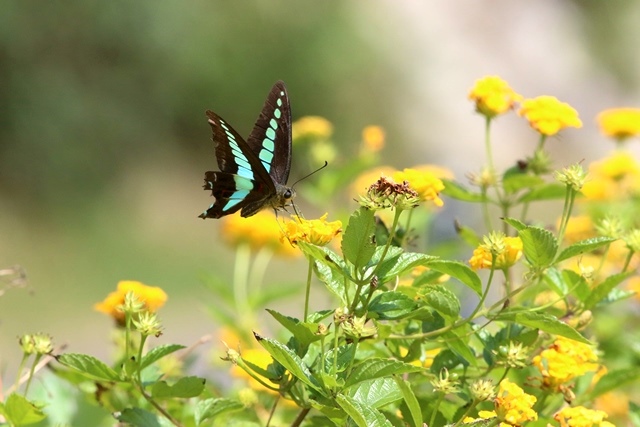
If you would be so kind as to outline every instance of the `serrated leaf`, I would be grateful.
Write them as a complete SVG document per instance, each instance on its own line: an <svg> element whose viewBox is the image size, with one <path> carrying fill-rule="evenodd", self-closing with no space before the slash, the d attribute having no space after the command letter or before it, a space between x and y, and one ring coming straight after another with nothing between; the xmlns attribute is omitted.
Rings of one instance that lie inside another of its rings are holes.
<svg viewBox="0 0 640 427"><path fill-rule="evenodd" d="M601 247L610 244L618 239L607 237L596 237L594 238L586 239L571 245L563 250L561 252L556 259L556 263L573 257L581 254L590 252Z"/></svg>
<svg viewBox="0 0 640 427"><path fill-rule="evenodd" d="M472 270L471 268L466 265L456 261L438 259L434 259L427 264L429 268L451 276L452 277L458 280L472 290L479 296L482 294L482 283L477 273Z"/></svg>
<svg viewBox="0 0 640 427"><path fill-rule="evenodd" d="M526 193L518 199L518 203L548 200L563 199L566 195L566 186L558 183L546 183L531 189L530 191Z"/></svg>
<svg viewBox="0 0 640 427"><path fill-rule="evenodd" d="M419 372L423 370L423 368L401 362L396 360L377 358L369 358L354 366L349 376L345 381L345 387L349 387L363 381L394 375L399 375L407 373Z"/></svg>
<svg viewBox="0 0 640 427"><path fill-rule="evenodd" d="M411 420L405 420L412 423L410 425L413 427L422 427L423 423L422 412L420 408L420 405L411 387L409 382L397 376L393 377L402 393L404 402L408 409L411 416Z"/></svg>
<svg viewBox="0 0 640 427"><path fill-rule="evenodd" d="M318 340L322 337L317 333L318 329L318 324L302 322L298 319L286 316L272 309L265 310L272 315L279 323L292 333L301 346L306 348L310 344Z"/></svg>
<svg viewBox="0 0 640 427"><path fill-rule="evenodd" d="M209 399L201 400L196 404L195 413L195 420L197 425L200 425L203 421L214 418L216 416L226 412L236 411L244 408L244 405L239 401L233 399L223 398L211 398Z"/></svg>
<svg viewBox="0 0 640 427"><path fill-rule="evenodd" d="M327 265L316 260L314 263L314 270L319 280L324 283L328 290L336 296L341 301L344 306L348 305L348 299L346 293L347 291L345 287L345 276L340 272L336 272L336 270L331 268Z"/></svg>
<svg viewBox="0 0 640 427"><path fill-rule="evenodd" d="M502 220L518 231L524 230L527 226L526 224L514 218L509 217L507 218L503 218Z"/></svg>
<svg viewBox="0 0 640 427"><path fill-rule="evenodd" d="M348 225L344 232L341 246L344 257L358 270L365 266L371 259L375 251L376 243L374 238L376 224L375 226L374 211L361 207L353 213L349 219Z"/></svg>
<svg viewBox="0 0 640 427"><path fill-rule="evenodd" d="M425 293L423 297L426 303L431 307L437 311L444 317L451 319L458 317L460 310L460 302L455 294L445 287L441 285L431 285L424 288Z"/></svg>
<svg viewBox="0 0 640 427"><path fill-rule="evenodd" d="M584 302L585 308L590 309L592 308L601 301L604 300L611 291L622 282L635 273L634 271L630 272L615 274L608 277L601 283L600 283L593 289Z"/></svg>
<svg viewBox="0 0 640 427"><path fill-rule="evenodd" d="M544 183L544 181L538 176L525 173L516 168L512 168L503 175L502 185L506 193L512 194L522 189L536 187Z"/></svg>
<svg viewBox="0 0 640 427"><path fill-rule="evenodd" d="M364 405L375 408L379 408L402 399L402 393L399 388L394 379L389 377L385 377L364 381L350 388L346 394L351 397L356 401Z"/></svg>
<svg viewBox="0 0 640 427"><path fill-rule="evenodd" d="M559 295L564 296L569 292L569 288L561 272L557 268L551 267L546 269L544 273L543 278L545 282L553 291Z"/></svg>
<svg viewBox="0 0 640 427"><path fill-rule="evenodd" d="M557 319L556 317L549 314L536 312L520 312L516 314L510 313L500 314L497 318L497 320L510 320L516 323L533 328L539 329L548 333L561 336L580 342L587 344L591 344L590 341L583 337L580 333L570 326Z"/></svg>
<svg viewBox="0 0 640 427"><path fill-rule="evenodd" d="M190 398L199 396L203 392L206 381L205 379L193 376L180 378L175 384L170 385L165 381L159 381L153 384L151 389L153 397L158 399L167 398Z"/></svg>
<svg viewBox="0 0 640 427"><path fill-rule="evenodd" d="M83 354L67 353L57 357L56 360L63 365L76 370L85 376L98 381L106 381L121 382L122 380L117 372L99 360L91 356Z"/></svg>
<svg viewBox="0 0 640 427"><path fill-rule="evenodd" d="M254 333L255 337L263 348L271 355L273 359L277 361L295 377L315 390L322 393L322 388L318 381L311 373L309 369L304 363L300 357L287 347L277 341L264 337Z"/></svg>
<svg viewBox="0 0 640 427"><path fill-rule="evenodd" d="M115 417L118 421L123 422L136 427L161 427L158 417L154 414L144 410L140 408L125 408Z"/></svg>
<svg viewBox="0 0 640 427"><path fill-rule="evenodd" d="M2 405L2 412L6 420L13 426L19 426L31 424L38 422L46 418L46 416L40 408L22 396L14 393L7 397L6 401Z"/></svg>
<svg viewBox="0 0 640 427"><path fill-rule="evenodd" d="M395 278L418 266L426 266L431 261L437 259L437 257L419 253L402 253L395 257L387 257L380 265L377 271L380 285L386 283Z"/></svg>
<svg viewBox="0 0 640 427"><path fill-rule="evenodd" d="M417 303L412 299L403 293L394 291L390 291L379 293L370 301L368 308L369 315L375 318L376 314L378 319L387 320L397 320L409 316L417 308Z"/></svg>
<svg viewBox="0 0 640 427"><path fill-rule="evenodd" d="M348 415L355 422L358 427L393 427L391 423L385 418L383 414L376 409L361 404L350 397L340 394L335 398L338 404Z"/></svg>
<svg viewBox="0 0 640 427"><path fill-rule="evenodd" d="M523 243L523 252L528 261L534 268L543 269L550 265L554 259L558 249L558 244L554 235L549 231L539 227L533 227L529 226L522 230L518 233Z"/></svg>
<svg viewBox="0 0 640 427"><path fill-rule="evenodd" d="M154 363L160 359L170 354L180 350L186 348L186 347L182 345L172 344L166 345L161 345L154 348L150 350L147 354L142 357L140 364L140 368L141 370Z"/></svg>
<svg viewBox="0 0 640 427"><path fill-rule="evenodd" d="M480 193L476 193L471 191L460 184L454 181L443 179L442 180L445 187L441 194L445 195L454 199L463 201L472 202L483 202L487 198Z"/></svg>

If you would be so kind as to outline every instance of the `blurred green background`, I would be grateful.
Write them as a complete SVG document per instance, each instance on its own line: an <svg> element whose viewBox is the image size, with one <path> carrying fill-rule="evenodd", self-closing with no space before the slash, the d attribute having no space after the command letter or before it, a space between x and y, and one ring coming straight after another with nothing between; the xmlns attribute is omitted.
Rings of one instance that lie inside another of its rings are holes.
<svg viewBox="0 0 640 427"><path fill-rule="evenodd" d="M581 160L590 161L613 148L597 132L592 118L603 108L640 105L639 3L631 1L517 1L471 2L283 0L186 2L141 0L98 2L3 1L0 13L0 269L18 264L27 271L27 288L7 290L0 300L0 369L20 357L14 338L25 332L51 332L56 343L69 343L68 351L108 355L110 321L91 308L125 278L164 288L171 298L160 314L167 328L161 341L188 344L217 327L204 310L216 299L201 284L205 274L229 279L234 252L218 238L218 222L196 217L212 200L201 188L203 173L216 167L205 110L212 108L247 136L271 85L280 78L288 84L294 119L311 114L324 116L336 125L334 139L338 148L352 154L363 127L375 123L387 129L386 163L399 168L431 162L451 168L462 182L466 172L479 169L484 158L483 123L465 97L476 78L497 73L527 98L549 93L577 108L586 127L569 131L547 145L561 166ZM538 142L525 123L514 116L501 119L495 134L497 167L507 167ZM273 284L297 270L281 261L269 267ZM442 227L450 227L457 208L452 204L440 214ZM304 260L299 260L299 272L305 272ZM308 171L294 171L293 180Z"/></svg>

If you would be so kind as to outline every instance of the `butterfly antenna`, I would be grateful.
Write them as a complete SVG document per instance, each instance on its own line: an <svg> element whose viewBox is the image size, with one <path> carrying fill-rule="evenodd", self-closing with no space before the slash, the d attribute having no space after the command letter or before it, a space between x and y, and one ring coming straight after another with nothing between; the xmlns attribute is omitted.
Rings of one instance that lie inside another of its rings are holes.
<svg viewBox="0 0 640 427"><path fill-rule="evenodd" d="M328 166L328 162L326 161L325 161L323 166L315 170L303 177L299 179L291 185L291 189L293 189L296 184L300 182L318 172Z"/></svg>

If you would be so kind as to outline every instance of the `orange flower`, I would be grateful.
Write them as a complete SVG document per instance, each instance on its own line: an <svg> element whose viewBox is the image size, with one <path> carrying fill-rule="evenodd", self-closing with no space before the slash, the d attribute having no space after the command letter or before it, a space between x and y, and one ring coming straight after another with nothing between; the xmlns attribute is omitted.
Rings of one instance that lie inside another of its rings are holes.
<svg viewBox="0 0 640 427"><path fill-rule="evenodd" d="M151 313L155 312L164 305L167 299L167 294L161 288L149 286L137 281L119 281L116 292L111 292L103 301L94 305L94 309L105 314L109 315L119 322L124 321L124 313L118 309L124 303L125 295L130 292L134 293L140 302L144 304L146 310Z"/></svg>

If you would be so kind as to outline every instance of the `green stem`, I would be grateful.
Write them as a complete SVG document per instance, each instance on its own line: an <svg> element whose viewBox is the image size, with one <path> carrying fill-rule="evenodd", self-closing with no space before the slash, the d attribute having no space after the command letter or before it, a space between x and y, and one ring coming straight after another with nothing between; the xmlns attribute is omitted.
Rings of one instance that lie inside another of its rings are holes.
<svg viewBox="0 0 640 427"><path fill-rule="evenodd" d="M174 418L163 408L149 395L145 392L141 384L137 384L138 389L143 397L159 412L176 427L182 427L179 421Z"/></svg>
<svg viewBox="0 0 640 427"><path fill-rule="evenodd" d="M310 290L311 283L313 268L313 262L311 258L309 256L308 261L309 262L308 269L305 298L304 315L304 322L308 321L309 304Z"/></svg>
<svg viewBox="0 0 640 427"><path fill-rule="evenodd" d="M16 377L16 381L14 385L14 390L16 390L17 391L20 385L20 378L25 365L29 355L25 353L24 352L18 369L18 371L17 369L18 374Z"/></svg>
<svg viewBox="0 0 640 427"><path fill-rule="evenodd" d="M438 412L439 405L440 405L444 398L444 393L440 392L437 400L430 418L430 420L428 424L429 426L433 426L435 421L435 418Z"/></svg>
<svg viewBox="0 0 640 427"><path fill-rule="evenodd" d="M140 384L142 384L141 373L140 365L142 360L142 355L144 346L148 336L143 334L142 333L136 361L136 365L137 377Z"/></svg>
<svg viewBox="0 0 640 427"><path fill-rule="evenodd" d="M337 372L338 343L339 328L339 324L335 324L334 327L335 332L334 333L334 337L333 356L334 354L333 360L332 373L334 376Z"/></svg>
<svg viewBox="0 0 640 427"><path fill-rule="evenodd" d="M480 402L476 399L474 399L465 412L452 427L458 427L463 421L473 410L478 404Z"/></svg>
<svg viewBox="0 0 640 427"><path fill-rule="evenodd" d="M36 354L34 360L30 369L29 376L26 383L24 391L24 395L26 398L30 384L35 372L35 368L42 356L41 354Z"/></svg>
<svg viewBox="0 0 640 427"><path fill-rule="evenodd" d="M541 133L540 138L538 145L536 149L538 151L542 151L544 147L545 141L546 143L547 136Z"/></svg>
<svg viewBox="0 0 640 427"><path fill-rule="evenodd" d="M491 143L490 132L491 118L486 116L485 125L485 147L486 151L487 161L489 168L492 173L495 171L494 166Z"/></svg>
<svg viewBox="0 0 640 427"><path fill-rule="evenodd" d="M267 247L262 247L257 253L252 264L248 280L248 288L253 292L257 292L260 287L264 282L265 273L270 261L273 257L273 251Z"/></svg>
<svg viewBox="0 0 640 427"><path fill-rule="evenodd" d="M383 263L387 253L395 236L400 216L403 211L396 208L394 213L394 217L390 234L388 238L380 258L377 264L374 269L368 277L363 278L362 282L366 284L370 282L373 277L377 274L377 272Z"/></svg>
<svg viewBox="0 0 640 427"><path fill-rule="evenodd" d="M248 282L250 258L251 251L248 244L239 244L236 250L236 258L234 268L233 284L234 296L234 300L237 312L241 318L246 319L251 316L252 310L251 310L248 298Z"/></svg>

